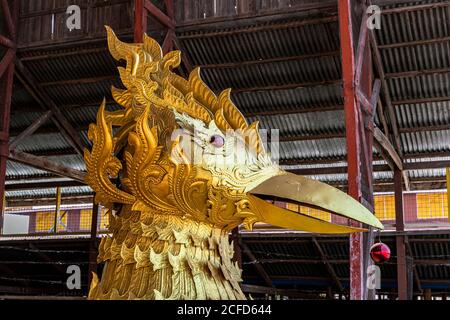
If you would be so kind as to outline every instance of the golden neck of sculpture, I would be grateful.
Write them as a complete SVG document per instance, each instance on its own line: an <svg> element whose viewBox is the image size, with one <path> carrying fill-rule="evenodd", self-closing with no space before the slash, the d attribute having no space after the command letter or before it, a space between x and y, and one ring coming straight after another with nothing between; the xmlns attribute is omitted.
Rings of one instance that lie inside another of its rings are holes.
<svg viewBox="0 0 450 320"><path fill-rule="evenodd" d="M233 248L229 241L228 232L206 223L196 221L176 215L163 214L147 209L139 212L131 211L131 206L123 206L118 215L114 216L110 213L110 228L113 236L103 237L99 248L98 263L105 263L101 280L94 276L89 295L89 299L246 299L239 286L241 279L241 271L236 263L232 262L233 254Z"/></svg>

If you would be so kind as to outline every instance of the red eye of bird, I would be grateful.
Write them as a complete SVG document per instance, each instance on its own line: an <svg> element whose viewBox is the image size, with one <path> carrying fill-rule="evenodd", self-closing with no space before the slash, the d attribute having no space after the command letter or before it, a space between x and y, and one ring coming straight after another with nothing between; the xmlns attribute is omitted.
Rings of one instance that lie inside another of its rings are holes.
<svg viewBox="0 0 450 320"><path fill-rule="evenodd" d="M224 144L224 138L222 136L218 135L212 135L210 139L210 143L214 146L218 148L222 147Z"/></svg>

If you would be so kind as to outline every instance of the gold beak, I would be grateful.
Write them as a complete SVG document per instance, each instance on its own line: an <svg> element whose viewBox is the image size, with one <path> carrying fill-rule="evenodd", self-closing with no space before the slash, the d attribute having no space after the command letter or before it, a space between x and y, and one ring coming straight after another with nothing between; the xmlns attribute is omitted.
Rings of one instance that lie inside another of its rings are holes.
<svg viewBox="0 0 450 320"><path fill-rule="evenodd" d="M249 200L250 204L253 208L257 208L257 213L259 220L272 225L290 229L318 233L337 234L367 231L367 229L334 224L323 220L275 206L257 196L267 197L267 196L284 201L315 208L360 222L378 229L383 229L383 226L374 214L357 201L345 193L327 184L301 176L285 172L280 173L282 174L271 177L250 190Z"/></svg>

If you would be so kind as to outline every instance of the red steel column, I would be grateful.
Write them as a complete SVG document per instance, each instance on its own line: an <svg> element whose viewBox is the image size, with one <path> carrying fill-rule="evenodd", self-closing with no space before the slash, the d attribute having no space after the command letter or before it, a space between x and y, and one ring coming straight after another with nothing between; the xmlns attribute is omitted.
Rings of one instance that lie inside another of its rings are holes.
<svg viewBox="0 0 450 320"><path fill-rule="evenodd" d="M397 266L397 278L398 294L399 300L408 300L407 262L406 257L405 235L397 235L396 238ZM404 232L403 196L402 171L395 167L394 172L394 178L395 200L396 224L396 231L400 232Z"/></svg>
<svg viewBox="0 0 450 320"><path fill-rule="evenodd" d="M348 194L360 202L361 198L360 141L358 114L354 82L355 66L355 58L353 38L353 31L351 13L351 0L339 0L338 4L339 14L340 39L342 58L343 88L344 92L344 105L346 132L347 158L348 166ZM363 253L363 235L360 233L350 234L350 299L355 300L359 300L363 299L364 290Z"/></svg>
<svg viewBox="0 0 450 320"><path fill-rule="evenodd" d="M143 36L144 33L147 32L147 11L144 6L144 1L146 0L135 0L135 4L134 25L134 41L135 43L142 42Z"/></svg>
<svg viewBox="0 0 450 320"><path fill-rule="evenodd" d="M14 58L6 62L7 59L0 59L0 70L3 70L3 74L0 77L0 198L3 202L5 192L6 169L6 165L9 154L9 134L10 112L10 108L13 84L14 66ZM10 52L15 56L16 46L15 41L17 37L17 24L19 5L19 0L12 1L12 8L8 8L8 2L5 1L1 3L3 16L0 18L5 20L9 30L10 42L12 45L6 53L5 58ZM2 204L0 214L0 235L3 230L3 203Z"/></svg>
<svg viewBox="0 0 450 320"><path fill-rule="evenodd" d="M101 212L101 209L98 203L96 203L94 199L93 202L92 214L91 223L90 237L89 250L89 265L88 269L89 269L88 285L90 286L92 279L92 274L98 272L97 267L97 261L98 249L97 244L98 222L98 218Z"/></svg>
<svg viewBox="0 0 450 320"><path fill-rule="evenodd" d="M14 63L10 63L5 73L0 79L0 200L3 201L5 192L6 168L7 161L9 153L9 147L8 143L9 139L10 106L11 101L14 67ZM0 215L0 235L3 230L3 203L2 203Z"/></svg>

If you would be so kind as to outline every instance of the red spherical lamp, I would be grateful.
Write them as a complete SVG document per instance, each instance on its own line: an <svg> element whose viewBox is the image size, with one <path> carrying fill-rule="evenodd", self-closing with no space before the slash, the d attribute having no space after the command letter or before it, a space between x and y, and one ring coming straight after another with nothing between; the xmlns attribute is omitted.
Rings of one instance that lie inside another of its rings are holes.
<svg viewBox="0 0 450 320"><path fill-rule="evenodd" d="M375 243L370 249L370 255L372 260L376 263L383 263L389 260L391 253L390 248L385 244L381 242L377 243Z"/></svg>

